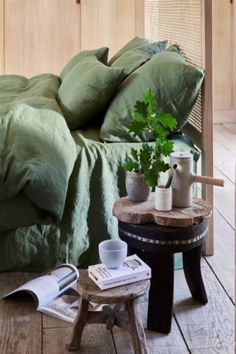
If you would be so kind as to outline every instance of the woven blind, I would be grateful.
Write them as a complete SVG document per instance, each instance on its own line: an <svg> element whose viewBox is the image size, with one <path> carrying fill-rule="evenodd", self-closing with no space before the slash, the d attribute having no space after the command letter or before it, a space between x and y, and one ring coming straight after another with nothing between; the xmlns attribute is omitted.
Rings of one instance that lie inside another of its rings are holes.
<svg viewBox="0 0 236 354"><path fill-rule="evenodd" d="M198 67L204 67L204 50L204 35L203 31L204 25L203 0L145 0L145 37L151 40L151 41L168 40L169 44L177 43L180 47L182 52L189 63ZM202 93L200 93L194 108L189 118L189 123L200 132L202 131Z"/></svg>

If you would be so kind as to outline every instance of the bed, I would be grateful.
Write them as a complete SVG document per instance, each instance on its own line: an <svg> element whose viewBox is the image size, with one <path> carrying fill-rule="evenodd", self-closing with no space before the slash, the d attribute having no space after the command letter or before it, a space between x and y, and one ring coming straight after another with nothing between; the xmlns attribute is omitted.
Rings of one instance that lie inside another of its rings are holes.
<svg viewBox="0 0 236 354"><path fill-rule="evenodd" d="M127 72L120 70L119 65L114 65L112 76L104 85L109 87L109 92L105 95L96 88L99 99L96 105L88 107L87 103L90 92L85 90L79 103L79 112L76 98L76 106L70 95L71 91L77 92L79 88L76 76L72 71L72 81L67 79L68 71L74 70L78 57L74 59L65 67L60 76L45 74L29 80L20 76L8 76L0 77L0 93L1 99L0 115L5 117L2 121L2 141L9 141L8 146L14 141L14 152L2 149L8 157L7 164L2 160L0 195L0 271L15 270L39 271L59 263L70 262L82 268L97 262L97 244L104 239L118 237L117 222L112 215L112 206L116 199L126 194L124 186L125 174L121 166L132 146L140 146L140 141L129 140L127 136L127 126L121 124L120 120L114 120L112 126L122 127L119 132L122 138L117 139L117 130L110 129L111 124L105 124L107 114L104 110L104 105L112 106L112 102L118 97L122 97L119 103L122 107L124 100L120 93L120 87L131 86L131 92L135 91L133 84L138 73L142 79L142 71L145 65L151 68L152 60L138 56L139 60L138 67L133 67L133 60L128 60ZM209 161L209 138L211 134L209 122L211 104L203 105L203 112L208 112L208 123L201 118L200 128L195 122L199 122L199 100L203 97L208 98L202 91L187 123L180 127L192 140L178 132L171 137L174 142L175 150L192 151L196 163L199 157L199 147L202 151L203 170L205 174L211 175ZM95 61L106 61L107 48L102 48L95 55ZM78 56L82 62L79 72L84 73L91 61ZM176 47L172 48L168 53L152 53L158 56L167 55L176 60ZM196 68L199 78L197 89L199 91L203 76L201 69ZM208 200L211 196L211 191L207 189L203 192ZM210 86L209 77L205 77L205 87ZM15 180L12 171L17 171L17 180ZM94 106L99 107L99 115L94 110ZM110 111L114 112L117 100ZM208 127L207 132L203 133L206 123ZM78 113L82 123L77 123ZM151 9L146 8L146 17ZM114 86L111 91L110 79ZM162 36L160 43L166 42ZM186 117L190 109L187 105ZM95 67L92 58L91 68ZM195 91L194 101L198 95ZM25 165L29 167L26 172ZM170 44L176 40L172 39Z"/></svg>

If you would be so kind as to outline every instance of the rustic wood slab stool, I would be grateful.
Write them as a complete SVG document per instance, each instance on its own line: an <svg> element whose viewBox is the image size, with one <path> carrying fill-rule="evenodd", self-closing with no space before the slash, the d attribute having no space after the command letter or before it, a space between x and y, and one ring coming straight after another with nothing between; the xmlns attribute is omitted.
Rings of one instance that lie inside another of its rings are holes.
<svg viewBox="0 0 236 354"><path fill-rule="evenodd" d="M149 280L145 280L106 290L100 290L97 286L88 276L87 270L80 270L79 280L78 278L77 288L81 296L81 300L78 314L75 320L71 342L67 347L68 350L73 351L79 348L81 341L83 329L87 323L105 323L108 329L111 329L115 325L129 330L132 338L135 354L148 354L148 349L145 334L139 314L137 302L137 298L144 295L149 286L150 282ZM104 306L102 311L89 311L89 301L99 304L117 304L112 310L109 306ZM127 311L119 311L120 304L124 304Z"/></svg>
<svg viewBox="0 0 236 354"><path fill-rule="evenodd" d="M118 218L119 232L120 238L128 244L129 254L135 253L149 265L152 270L151 286L149 292L147 327L148 329L164 333L169 333L171 329L173 306L174 270L174 253L182 252L183 256L183 265L185 277L189 288L193 298L204 304L208 301L204 285L201 274L200 261L203 246L207 238L208 226L207 220L210 216L212 211L212 207L202 200L195 198L191 207L183 208L174 208L170 211L166 212L157 211L154 207L154 193L151 193L149 200L142 203L132 202L127 197L119 199L114 205L113 210L113 214Z"/></svg>

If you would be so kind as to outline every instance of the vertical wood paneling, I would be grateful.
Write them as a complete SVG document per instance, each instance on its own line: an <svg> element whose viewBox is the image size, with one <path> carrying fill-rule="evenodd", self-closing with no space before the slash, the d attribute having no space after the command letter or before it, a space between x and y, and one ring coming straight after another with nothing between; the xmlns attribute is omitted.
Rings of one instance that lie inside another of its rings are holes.
<svg viewBox="0 0 236 354"><path fill-rule="evenodd" d="M122 46L128 41L137 35L141 35L143 32L143 15L143 0L87 0L85 1L81 1L81 50L92 49L103 46L109 47L109 55L111 56Z"/></svg>
<svg viewBox="0 0 236 354"><path fill-rule="evenodd" d="M0 0L0 75L4 73L4 0Z"/></svg>
<svg viewBox="0 0 236 354"><path fill-rule="evenodd" d="M44 72L59 73L70 57L77 53L80 49L80 5L74 0L69 1L59 0L7 0L5 3L5 73L15 73L30 76Z"/></svg>
<svg viewBox="0 0 236 354"><path fill-rule="evenodd" d="M135 37L136 33L136 20L135 15L136 17L135 6L136 8L135 0L116 0L116 4L117 14L116 23L117 27L116 30L117 32L116 37L117 39L116 44L116 48L114 48L113 54L129 40Z"/></svg>
<svg viewBox="0 0 236 354"><path fill-rule="evenodd" d="M205 72L205 76L203 92L202 129L202 140L203 154L202 165L203 163L202 171L203 175L213 176L213 110L212 73L212 65L213 61L212 54L212 0L204 0L204 19L205 17L204 26L204 52ZM213 223L213 215L208 222L209 231L208 232L208 239L206 243L205 252L206 255L213 255L214 251ZM203 184L203 198L211 204L213 204L213 186L208 185L204 186Z"/></svg>
<svg viewBox="0 0 236 354"><path fill-rule="evenodd" d="M213 68L214 105L214 109L232 109L232 96L233 76L232 78L233 70L233 39L232 35L233 33L232 29L233 25L232 20L233 22L233 4L228 0L213 0L213 62L214 63Z"/></svg>
<svg viewBox="0 0 236 354"><path fill-rule="evenodd" d="M233 28L233 65L233 106L233 110L235 110L235 122L236 120L236 2L234 1L232 5L233 7L233 22L232 20Z"/></svg>
<svg viewBox="0 0 236 354"><path fill-rule="evenodd" d="M144 0L135 0L135 36L140 37L144 37Z"/></svg>

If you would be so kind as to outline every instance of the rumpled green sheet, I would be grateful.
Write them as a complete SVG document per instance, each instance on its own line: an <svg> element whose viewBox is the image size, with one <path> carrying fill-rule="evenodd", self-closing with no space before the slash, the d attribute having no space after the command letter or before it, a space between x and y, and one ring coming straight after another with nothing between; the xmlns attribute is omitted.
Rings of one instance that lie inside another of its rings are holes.
<svg viewBox="0 0 236 354"><path fill-rule="evenodd" d="M129 153L131 146L140 146L140 143L103 143L99 141L97 130L90 129L85 131L74 131L72 134L77 147L77 159L70 180L64 213L61 223L57 225L36 225L7 232L0 233L0 271L15 270L41 271L56 264L68 261L80 267L85 267L90 264L97 263L98 259L97 247L99 242L105 239L118 237L117 219L112 214L113 203L121 196L126 195L125 186L125 173L120 166ZM195 149L178 137L175 141L175 150L187 151Z"/></svg>
<svg viewBox="0 0 236 354"><path fill-rule="evenodd" d="M77 153L75 144L58 105L56 99L57 90L60 84L59 80L55 75L43 74L30 79L21 76L9 75L0 77L0 231L6 231L21 226L31 225L35 223L48 223L58 222L62 219L67 192L68 182L73 168Z"/></svg>

